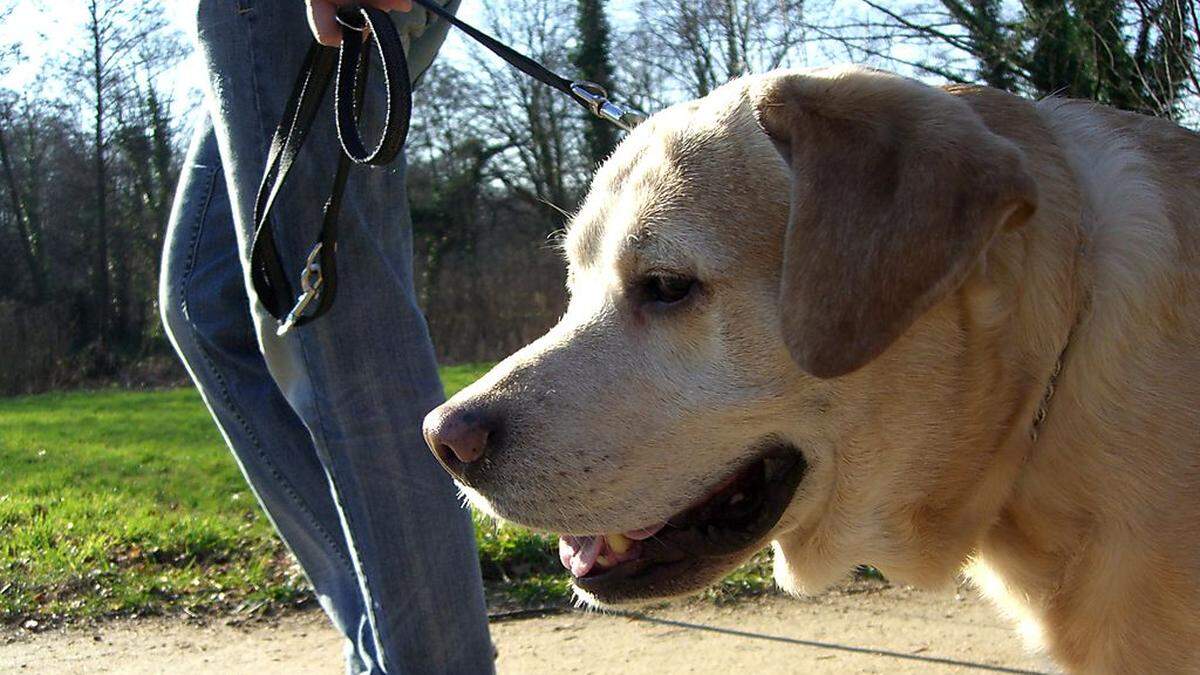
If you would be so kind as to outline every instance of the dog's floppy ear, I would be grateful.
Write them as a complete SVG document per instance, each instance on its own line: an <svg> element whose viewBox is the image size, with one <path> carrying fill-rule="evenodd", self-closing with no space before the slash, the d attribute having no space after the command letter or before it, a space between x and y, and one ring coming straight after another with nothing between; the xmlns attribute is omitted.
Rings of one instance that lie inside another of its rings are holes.
<svg viewBox="0 0 1200 675"><path fill-rule="evenodd" d="M764 80L750 91L758 120L792 169L790 218L784 244L780 299L783 336L794 359L808 373L825 379L853 372L883 352L925 311L960 284L995 234L1004 226L1017 227L1033 214L1037 188L1023 165L1023 155L1012 143L991 132L967 103L943 91L893 75L857 70L822 76L790 74Z"/></svg>

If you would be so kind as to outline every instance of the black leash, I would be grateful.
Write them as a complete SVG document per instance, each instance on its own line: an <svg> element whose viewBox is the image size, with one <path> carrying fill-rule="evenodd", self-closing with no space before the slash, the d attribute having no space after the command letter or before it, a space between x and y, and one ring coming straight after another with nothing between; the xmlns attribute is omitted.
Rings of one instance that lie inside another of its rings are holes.
<svg viewBox="0 0 1200 675"><path fill-rule="evenodd" d="M339 212L351 162L376 166L390 164L404 147L411 117L412 95L406 56L397 30L386 12L370 7L344 7L337 14L343 37L340 48L325 47L313 40L272 141L255 205L255 231L251 255L251 276L254 289L266 309L280 324L277 332L280 336L325 314L332 305L337 289L336 256ZM300 293L294 291L278 252L269 215L307 136L331 79L335 79L335 122L342 149L329 197L325 205L319 238L307 256L300 278ZM568 80L454 16L434 0L414 0L463 31L522 72L567 95L595 115L628 131L644 118L641 114L610 102L604 89L595 83ZM372 43L381 59L387 103L385 120L378 144L368 152L358 129L358 117L363 103Z"/></svg>

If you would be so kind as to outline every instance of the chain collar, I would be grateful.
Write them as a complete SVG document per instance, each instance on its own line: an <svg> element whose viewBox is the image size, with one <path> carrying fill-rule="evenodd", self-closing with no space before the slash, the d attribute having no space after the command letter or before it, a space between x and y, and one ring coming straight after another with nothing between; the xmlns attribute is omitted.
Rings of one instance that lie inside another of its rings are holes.
<svg viewBox="0 0 1200 675"><path fill-rule="evenodd" d="M1072 343L1076 330L1083 319L1085 312L1090 305L1091 297L1090 292L1083 292L1081 305L1076 308L1075 320L1068 332L1065 342L1054 364L1044 393L1035 412L1030 431L1031 440L1036 441L1048 415L1048 410L1052 399L1056 391L1057 384L1069 349ZM1076 272L1087 252L1087 245L1082 240L1075 249Z"/></svg>
<svg viewBox="0 0 1200 675"><path fill-rule="evenodd" d="M1064 360L1074 332L1073 328L1067 339L1067 343L1054 364L1046 389L1035 413L1030 431L1031 439L1037 441L1040 430L1047 416L1048 408L1056 389L1057 381L1062 369Z"/></svg>

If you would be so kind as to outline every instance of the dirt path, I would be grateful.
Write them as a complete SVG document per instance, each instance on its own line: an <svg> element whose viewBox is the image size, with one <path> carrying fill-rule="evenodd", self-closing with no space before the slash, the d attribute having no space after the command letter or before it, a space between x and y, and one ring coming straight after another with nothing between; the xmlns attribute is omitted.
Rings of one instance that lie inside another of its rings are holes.
<svg viewBox="0 0 1200 675"><path fill-rule="evenodd" d="M985 603L968 594L964 599L897 588L881 589L859 587L801 600L770 598L721 607L699 602L678 603L646 612L643 617L572 613L494 623L500 673L621 673L625 675L673 673L906 673L1054 671L1049 661L1026 653L1008 625ZM248 626L231 626L217 620L201 626L167 619L111 622L90 629L68 628L35 635L16 635L0 642L0 671L20 673L290 673L342 673L341 642L319 612L311 611Z"/></svg>

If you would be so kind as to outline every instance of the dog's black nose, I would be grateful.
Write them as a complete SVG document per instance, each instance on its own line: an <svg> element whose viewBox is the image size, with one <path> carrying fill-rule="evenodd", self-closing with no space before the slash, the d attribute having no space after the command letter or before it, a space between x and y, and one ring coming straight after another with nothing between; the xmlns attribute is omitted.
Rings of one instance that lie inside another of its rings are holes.
<svg viewBox="0 0 1200 675"><path fill-rule="evenodd" d="M423 432L426 442L435 456L445 469L456 478L465 481L468 466L482 459L487 454L489 440L493 437L494 427L482 413L469 408L454 408L444 405L429 413L424 419Z"/></svg>

